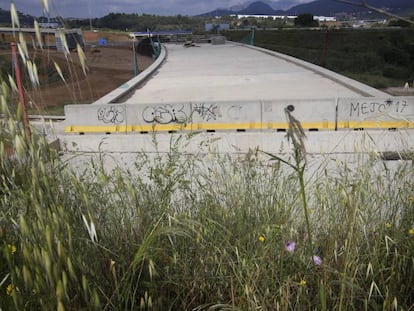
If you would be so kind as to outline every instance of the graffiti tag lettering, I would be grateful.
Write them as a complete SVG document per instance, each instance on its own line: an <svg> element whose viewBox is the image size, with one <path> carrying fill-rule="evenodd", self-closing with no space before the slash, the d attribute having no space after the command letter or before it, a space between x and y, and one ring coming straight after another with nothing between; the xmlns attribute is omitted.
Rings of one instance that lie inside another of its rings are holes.
<svg viewBox="0 0 414 311"><path fill-rule="evenodd" d="M388 111L388 112L403 113L405 109L408 105L406 101L402 100L394 101L390 99L383 102L351 102L350 107L350 116L358 116L370 114L380 113Z"/></svg>
<svg viewBox="0 0 414 311"><path fill-rule="evenodd" d="M103 122L106 123L119 124L123 122L124 120L124 107L110 106L108 107L103 107L99 108L97 112L97 116L98 120Z"/></svg>
<svg viewBox="0 0 414 311"><path fill-rule="evenodd" d="M213 104L208 105L204 103L199 103L201 104L196 104L193 109L193 112L197 112L203 120L208 121L217 119L217 117L221 117L219 108L217 105L213 105Z"/></svg>
<svg viewBox="0 0 414 311"><path fill-rule="evenodd" d="M188 121L188 118L183 105L174 106L167 104L166 105L152 106L147 106L143 111L142 116L145 122L150 123L168 124L173 123L184 123Z"/></svg>
<svg viewBox="0 0 414 311"><path fill-rule="evenodd" d="M241 106L237 106L233 105L234 106L229 107L227 113L229 118L236 120L239 120L241 118L242 112L242 108Z"/></svg>

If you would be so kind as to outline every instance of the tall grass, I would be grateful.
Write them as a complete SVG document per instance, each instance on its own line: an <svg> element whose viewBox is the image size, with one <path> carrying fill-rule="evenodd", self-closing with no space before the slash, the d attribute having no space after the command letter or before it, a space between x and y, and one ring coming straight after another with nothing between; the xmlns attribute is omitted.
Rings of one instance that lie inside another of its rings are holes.
<svg viewBox="0 0 414 311"><path fill-rule="evenodd" d="M18 117L6 111L2 120L0 209L1 269L0 306L3 310L22 309L95 310L252 310L256 309L271 310L411 310L414 305L414 223L413 161L389 164L373 154L368 157L356 154L352 166L347 162L325 165L311 174L305 174L303 187L295 170L257 151L242 156L216 155L183 155L179 151L186 142L185 136L172 144L170 154L157 156L137 155L133 169L106 171L104 157L75 172L52 151L42 137L27 137ZM306 190L307 221L303 209L302 192ZM309 233L312 239L312 254L322 261L316 262L309 253Z"/></svg>
<svg viewBox="0 0 414 311"><path fill-rule="evenodd" d="M97 159L74 170L70 161L64 161L35 130L29 137L23 125L21 109L12 109L12 90L3 82L1 95L0 144L0 309L5 310L376 310L412 310L414 306L414 170L412 161L385 162L375 154L368 155L356 152L351 162L325 160L318 168L308 159L301 143L304 137L297 136L290 158L283 158L253 150L248 154L236 156L208 153L186 155L179 152L192 136L173 139L169 154L137 154L134 164L127 169L106 169L106 155L100 154Z"/></svg>

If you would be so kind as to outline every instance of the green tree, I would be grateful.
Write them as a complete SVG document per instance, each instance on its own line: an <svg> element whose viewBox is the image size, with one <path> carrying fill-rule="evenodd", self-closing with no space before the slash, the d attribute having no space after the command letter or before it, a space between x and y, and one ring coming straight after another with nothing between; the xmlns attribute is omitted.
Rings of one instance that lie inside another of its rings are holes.
<svg viewBox="0 0 414 311"><path fill-rule="evenodd" d="M316 20L314 20L314 16L312 14L306 13L304 14L299 14L297 18L295 18L294 22L295 26L300 27L317 27L319 26L319 22Z"/></svg>

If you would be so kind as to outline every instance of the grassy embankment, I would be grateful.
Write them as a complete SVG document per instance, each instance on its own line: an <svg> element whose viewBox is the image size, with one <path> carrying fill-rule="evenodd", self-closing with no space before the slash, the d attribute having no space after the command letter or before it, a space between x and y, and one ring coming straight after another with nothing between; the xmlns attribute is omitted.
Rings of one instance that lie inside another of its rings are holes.
<svg viewBox="0 0 414 311"><path fill-rule="evenodd" d="M149 157L144 154L137 155L134 170L106 172L100 160L81 172L73 172L40 137L28 138L13 113L8 112L8 91L4 88L2 107L0 154L0 306L3 310L312 310L411 310L414 306L414 169L412 161L401 162L395 167L373 154L363 160L362 154L354 156L361 161L351 167L339 161L335 167L323 165L315 174L305 174L307 170L300 144L296 145L293 159L279 159L255 152L234 159L221 155L203 155L183 156L179 151L185 140L174 142L169 155Z"/></svg>
<svg viewBox="0 0 414 311"><path fill-rule="evenodd" d="M271 30L255 30L255 45L290 55L327 68L355 79L379 89L395 86L403 86L405 81L414 78L414 29L356 29L320 30L295 30L297 29L279 31ZM232 31L223 33L229 40L242 41L249 35L249 31ZM323 51L326 46L325 55Z"/></svg>

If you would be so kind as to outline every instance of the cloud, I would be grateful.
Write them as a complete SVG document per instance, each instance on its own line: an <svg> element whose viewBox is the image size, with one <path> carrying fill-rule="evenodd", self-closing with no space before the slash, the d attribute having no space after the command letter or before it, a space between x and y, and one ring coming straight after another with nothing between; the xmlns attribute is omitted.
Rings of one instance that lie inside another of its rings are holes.
<svg viewBox="0 0 414 311"><path fill-rule="evenodd" d="M227 8L236 5L242 4L246 1L240 0L161 0L156 1L152 0L48 0L49 4L51 17L57 16L70 17L79 17L88 18L101 17L110 13L131 13L144 14L142 13L161 15L175 15L179 14L186 15L195 15L205 13L213 10L217 8ZM41 0L14 0L16 6L19 11L36 16L43 16ZM10 0L0 0L0 7L7 10L10 8ZM299 0L302 2L307 2L311 0Z"/></svg>
<svg viewBox="0 0 414 311"><path fill-rule="evenodd" d="M222 1L216 0L209 1L201 0L161 0L157 1L139 0L49 0L50 14L53 16L60 15L66 17L99 17L111 13L129 13L167 15L174 15L178 14L187 15L194 15L203 13L214 9L218 7L227 7L241 1L233 0ZM39 16L43 16L41 0L14 0L17 9L24 13ZM10 0L0 0L0 7L9 11L10 5Z"/></svg>

